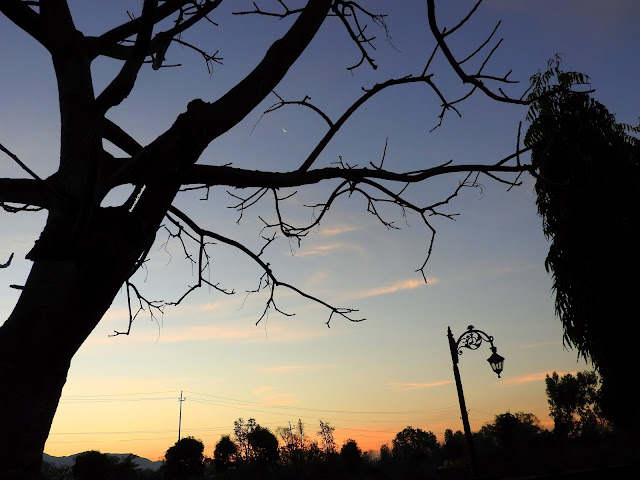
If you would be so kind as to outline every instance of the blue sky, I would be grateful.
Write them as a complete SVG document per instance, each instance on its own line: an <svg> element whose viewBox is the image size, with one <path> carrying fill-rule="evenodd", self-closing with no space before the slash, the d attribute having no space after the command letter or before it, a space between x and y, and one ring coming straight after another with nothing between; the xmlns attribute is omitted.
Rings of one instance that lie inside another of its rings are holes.
<svg viewBox="0 0 640 480"><path fill-rule="evenodd" d="M554 314L550 280L543 267L547 246L535 208L532 179L524 177L522 186L507 192L506 186L481 177L482 189L465 189L444 211L461 214L453 221L441 217L432 223L438 231L425 285L416 270L423 262L430 234L415 215L406 219L393 207L383 213L403 229L387 231L367 210L362 198L343 199L331 209L329 217L299 247L281 239L266 254L279 278L336 305L354 307L368 321L354 324L335 317L328 330L326 309L282 289L277 295L278 306L294 317L272 313L255 327L264 307L265 295L242 293L256 287L260 271L249 259L223 246L212 248L211 280L239 293L231 297L201 289L155 322L142 314L129 337L108 337L113 330L127 329L126 297L122 293L74 359L46 451L57 456L93 448L106 452L132 452L156 459L176 440L180 390L185 392L182 433L204 439L209 456L220 435L231 432L233 419L253 417L270 429L303 419L312 438L320 419L331 422L338 438L354 437L364 448L377 448L407 425L433 431L441 439L445 428L461 429L446 336L447 325L459 336L470 323L494 336L499 352L507 359L501 380L487 366L488 348L463 353L460 367L473 430L506 410L532 412L548 424L544 374L582 370L589 366L562 347L562 328ZM502 20L498 35L505 39L489 65L497 75L513 69L512 77L523 81L511 91L520 93L529 79L554 53L562 53L565 68L589 74L597 96L622 122L637 123L639 102L637 58L639 5L636 1L487 0L467 27L451 42L455 52L464 57ZM433 134L439 111L438 99L426 88L403 86L379 96L352 117L318 161L318 167L337 161L339 155L349 164L379 163L387 137L386 166L402 172L453 160L457 163L491 162L513 153L518 123L525 118L526 108L492 103L478 95L461 106L462 119L451 113ZM248 2L228 2L212 17L220 26L203 25L183 37L224 57L211 76L197 54L172 45L166 61L184 64L180 68L144 69L133 94L109 115L144 145L163 132L194 97L213 101L250 71L274 39L284 32L291 21L228 14ZM370 10L386 12L393 46L378 31L374 55L380 69L345 70L360 58L338 23L330 19L276 91L290 100L308 95L334 119L376 80L420 72L433 47L423 1L398 2L363 1ZM2 70L0 74L0 141L43 177L54 172L59 147L57 97L51 63L43 49L2 17L0 21ZM210 145L200 162L284 171L298 166L325 132L325 123L310 111L289 106L259 119L276 97L270 97L238 126ZM268 201L245 213L239 225L231 197L221 188L202 201L202 192L184 193L176 202L204 226L240 240L256 251L261 247L259 214L274 219ZM30 264L24 259L45 220L42 213L18 216L0 212L0 259L17 254L11 268L0 270L0 319L9 315L19 293L8 285L24 282ZM134 277L148 298L175 300L195 279L177 244L162 245L166 238L161 232L146 268ZM126 10L137 11L139 2L70 1L79 29L96 34L127 19ZM309 221L311 213L302 206L322 200L329 186L302 188L285 210L295 222ZM453 176L411 188L407 195L420 202L445 198L462 178ZM439 86L452 98L464 91L439 57L432 68ZM438 2L441 24L453 25L472 2ZM119 64L105 60L94 65L96 91L104 88ZM0 177L20 177L24 173L5 155L0 158Z"/></svg>

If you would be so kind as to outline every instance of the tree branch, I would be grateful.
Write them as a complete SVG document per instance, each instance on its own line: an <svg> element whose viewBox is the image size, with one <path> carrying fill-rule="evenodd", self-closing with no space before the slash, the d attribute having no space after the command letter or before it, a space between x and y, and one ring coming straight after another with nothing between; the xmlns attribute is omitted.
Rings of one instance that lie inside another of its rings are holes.
<svg viewBox="0 0 640 480"><path fill-rule="evenodd" d="M51 50L50 39L45 28L45 24L41 16L24 3L19 0L3 0L0 4L0 11L10 20L16 25L40 43L49 50Z"/></svg>
<svg viewBox="0 0 640 480"><path fill-rule="evenodd" d="M275 302L275 289L278 287L283 287L293 291L299 295L322 305L330 310L330 316L326 323L329 327L333 315L338 315L352 322L359 322L365 320L364 318L359 319L351 317L351 313L357 312L356 309L341 307L335 307L320 299L303 291L292 285L278 280L271 269L270 264L261 259L259 254L255 254L243 244L235 240L228 238L216 233L202 228L194 221L185 214L176 208L172 206L169 212L181 220L201 238L208 237L225 244L236 248L256 262L264 272L260 279L257 289L247 293L257 292L265 288L270 291L270 296L266 303L264 311L256 323L257 324L266 316L271 308L285 315L291 316L278 308Z"/></svg>
<svg viewBox="0 0 640 480"><path fill-rule="evenodd" d="M436 176L470 171L484 173L507 173L530 172L532 167L528 164L514 165L506 165L507 162L530 150L530 148L525 148L503 158L494 164L446 164L415 171L398 172L377 168L354 168L328 167L311 170L307 172L292 171L288 172L271 172L242 169L228 166L194 165L187 171L181 179L182 184L205 184L209 186L220 185L241 188L255 187L260 188L274 188L295 187L320 183L325 180L340 179L351 181L359 181L365 178L392 181L400 183L417 183Z"/></svg>
<svg viewBox="0 0 640 480"><path fill-rule="evenodd" d="M8 268L10 265L14 256L14 253L12 252L9 257L7 261L8 262L2 263L0 265L0 269L4 268Z"/></svg>
<svg viewBox="0 0 640 480"><path fill-rule="evenodd" d="M428 21L430 29L439 47L450 65L463 83L469 83L487 95L488 97L500 102L524 105L528 105L531 102L520 99L508 97L503 92L499 95L490 90L482 81L482 77L504 83L508 83L507 78L508 74L503 77L491 76L493 77L484 77L480 75L480 72L499 44L494 47L482 65L479 72L474 75L467 74L461 67L461 61L456 60L444 38L449 35L462 26L475 11L483 0L478 1L467 16L453 29L447 32L440 30L437 23L435 12L435 0L427 0L427 5ZM476 51L471 56L475 55ZM494 35L492 33L490 38Z"/></svg>
<svg viewBox="0 0 640 480"><path fill-rule="evenodd" d="M314 0L309 2L295 22L283 37L272 44L262 61L241 81L215 102L209 104L199 99L190 102L185 113L181 114L171 128L145 149L146 154L139 155L124 168L117 172L111 180L112 185L121 184L125 177L143 178L150 175L156 177L163 172L163 166L168 171L175 172L177 167L181 169L190 167L189 163L194 163L210 142L233 127L254 109L276 86L306 48L324 21L332 0ZM166 165L157 164L147 165L153 156L147 153L156 147L165 150ZM180 156L172 157L166 155L166 147L160 144L171 143L172 149ZM144 195L149 195L157 190L148 188ZM157 199L150 201L155 205Z"/></svg>
<svg viewBox="0 0 640 480"><path fill-rule="evenodd" d="M142 28L142 18L138 17L124 24L118 26L96 38L91 38L91 45L94 56L102 54L111 47L115 46L140 32ZM175 13L180 11L190 0L167 0L157 7L152 20L154 24L159 22Z"/></svg>
<svg viewBox="0 0 640 480"><path fill-rule="evenodd" d="M166 51L172 41L179 41L175 37L201 20L208 19L207 15L221 4L221 0L204 0L203 5L197 3L192 0L182 1L167 1L157 7L153 20L154 24L178 12L174 27L162 32L159 32L150 40L146 54L153 56L153 68L158 69L162 65ZM142 27L141 16L110 31L97 38L93 37L89 39L92 57L103 55L116 59L126 60L131 57L133 47L121 44L139 32ZM203 55L207 55L192 45L186 44ZM219 62L219 58L214 55L210 56L213 61ZM184 8L188 4L194 4L190 9Z"/></svg>
<svg viewBox="0 0 640 480"><path fill-rule="evenodd" d="M41 181L43 180L34 172L14 154L1 144L0 145L0 150L6 154L11 158L25 171L32 177L36 180Z"/></svg>
<svg viewBox="0 0 640 480"><path fill-rule="evenodd" d="M119 126L109 119L105 118L104 121L103 134L103 138L114 144L117 147L132 157L139 153L143 150L143 146L139 143Z"/></svg>
<svg viewBox="0 0 640 480"><path fill-rule="evenodd" d="M5 207L4 203L13 203L34 206L42 208L48 208L54 193L46 182L32 179L0 178L0 203ZM12 206L10 209L5 208L5 210L11 210Z"/></svg>
<svg viewBox="0 0 640 480"><path fill-rule="evenodd" d="M365 93L348 108L338 120L333 123L327 132L307 158L299 168L298 172L305 172L311 167L320 154L339 130L340 130L346 121L366 102L378 93L392 86L404 84L417 83L426 83L430 85L437 91L430 75L426 76L415 77L409 76L395 79L391 79L379 84L374 85L371 89L365 91Z"/></svg>
<svg viewBox="0 0 640 480"><path fill-rule="evenodd" d="M96 100L96 108L101 116L111 108L121 103L129 94L133 88L139 71L147 55L154 25L154 18L157 7L158 0L144 0L140 23L140 27L130 56L125 62L122 68L116 77L103 91Z"/></svg>

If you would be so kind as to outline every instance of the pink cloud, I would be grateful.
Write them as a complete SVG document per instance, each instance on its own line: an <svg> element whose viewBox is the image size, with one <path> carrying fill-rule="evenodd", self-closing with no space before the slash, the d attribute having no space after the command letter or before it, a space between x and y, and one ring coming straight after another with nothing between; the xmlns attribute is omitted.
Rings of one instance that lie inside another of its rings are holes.
<svg viewBox="0 0 640 480"><path fill-rule="evenodd" d="M510 385L520 385L526 383L544 381L547 375L552 375L553 371L541 371L543 372L526 373L517 377L503 379L501 382L502 383ZM568 373L574 374L577 372L556 372L561 376L565 375Z"/></svg>
<svg viewBox="0 0 640 480"><path fill-rule="evenodd" d="M306 370L316 370L321 369L334 368L334 365L275 365L277 366L261 367L259 369L266 372L277 373Z"/></svg>
<svg viewBox="0 0 640 480"><path fill-rule="evenodd" d="M333 236L338 235L349 232L358 230L358 228L354 226L349 226L344 225L340 226L337 226L333 228L325 229L320 230L319 234L327 236Z"/></svg>
<svg viewBox="0 0 640 480"><path fill-rule="evenodd" d="M410 290L428 285L433 285L440 282L439 278L431 277L427 277L427 283L425 284L424 280L418 278L403 280L393 283L394 284L373 288L356 295L356 297L368 297L381 295L398 292L399 291Z"/></svg>
<svg viewBox="0 0 640 480"><path fill-rule="evenodd" d="M453 380L441 380L443 381L429 382L393 382L389 384L395 388L402 391L408 391L419 390L437 387L453 383Z"/></svg>

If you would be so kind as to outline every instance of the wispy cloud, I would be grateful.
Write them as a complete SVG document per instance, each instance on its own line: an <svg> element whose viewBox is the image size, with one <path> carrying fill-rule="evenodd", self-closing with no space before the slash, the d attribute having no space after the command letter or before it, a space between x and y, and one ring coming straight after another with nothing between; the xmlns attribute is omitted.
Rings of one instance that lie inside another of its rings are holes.
<svg viewBox="0 0 640 480"><path fill-rule="evenodd" d="M305 248L297 251L295 256L327 255L335 250L345 248L348 244L340 243L336 243L332 244L318 245L308 248Z"/></svg>
<svg viewBox="0 0 640 480"><path fill-rule="evenodd" d="M319 234L326 236L334 236L358 230L358 227L353 226L349 225L340 225L333 228L325 229L320 230Z"/></svg>
<svg viewBox="0 0 640 480"><path fill-rule="evenodd" d="M411 279L401 280L390 285L373 288L356 294L355 298L363 298L381 295L398 292L399 291L410 290L428 285L433 285L440 282L439 278L431 277L427 277L427 283L425 284L424 280L415 278Z"/></svg>
<svg viewBox="0 0 640 480"><path fill-rule="evenodd" d="M252 393L258 397L261 404L268 405L289 405L297 402L297 397L295 393L277 392L277 387L270 385L256 387Z"/></svg>
<svg viewBox="0 0 640 480"><path fill-rule="evenodd" d="M397 390L406 391L420 390L427 389L437 387L453 383L453 380L441 380L443 381L429 382L393 382L388 384Z"/></svg>
<svg viewBox="0 0 640 480"><path fill-rule="evenodd" d="M517 377L513 377L502 380L501 379L501 383L512 385L519 385L527 383L544 381L547 375L551 375L554 371L546 371L536 372L523 374ZM568 373L575 374L575 372L556 372L561 376L565 375Z"/></svg>
<svg viewBox="0 0 640 480"><path fill-rule="evenodd" d="M161 327L150 336L148 330L133 328L132 334L124 340L128 343L147 343L151 342L164 343L215 341L231 342L240 341L244 343L272 342L281 343L296 342L340 334L326 328L297 328L292 326L270 325L265 328L257 328L253 324L233 325L187 325L173 328ZM118 338L110 338L101 331L89 337L88 343L95 344L105 344L118 342Z"/></svg>
<svg viewBox="0 0 640 480"><path fill-rule="evenodd" d="M324 369L335 368L335 365L329 364L322 364L320 365L279 365L263 367L259 367L259 370L266 372L273 373L283 373L296 371L309 370L317 370Z"/></svg>
<svg viewBox="0 0 640 480"><path fill-rule="evenodd" d="M321 270L315 272L309 277L305 283L307 287L311 287L320 285L324 284L331 279L332 272L328 270Z"/></svg>
<svg viewBox="0 0 640 480"><path fill-rule="evenodd" d="M334 243L313 245L308 245L296 251L295 255L301 257L322 255L322 256L331 254L339 250L351 251L363 257L368 257L368 253L361 245L345 242L338 242Z"/></svg>
<svg viewBox="0 0 640 480"><path fill-rule="evenodd" d="M262 385L264 386L260 386L255 389L251 392L255 395L261 395L267 392L269 392L273 391L277 389L277 387L270 385Z"/></svg>

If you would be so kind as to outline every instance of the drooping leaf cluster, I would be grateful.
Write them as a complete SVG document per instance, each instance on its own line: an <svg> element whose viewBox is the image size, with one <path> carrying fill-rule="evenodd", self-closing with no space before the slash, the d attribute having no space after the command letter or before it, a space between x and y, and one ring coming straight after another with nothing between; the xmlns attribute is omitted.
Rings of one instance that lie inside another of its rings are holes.
<svg viewBox="0 0 640 480"><path fill-rule="evenodd" d="M640 128L616 122L615 116L603 105L592 97L592 91L575 91L576 85L588 85L589 79L585 74L561 71L559 56L548 62L548 70L532 76L531 106L527 118L531 123L525 137L525 145L532 148L532 164L537 174L536 190L538 211L543 220L543 231L551 243L544 267L552 274L556 312L563 324L565 344L576 348L579 356L592 361L603 378L602 403L606 416L620 425L631 424L628 420L632 406L624 392L631 358L629 349L623 347L625 331L632 328L637 309L634 300L637 289L640 258L637 242L640 232L640 211L637 207L637 195L640 190L640 142L636 137Z"/></svg>
<svg viewBox="0 0 640 480"><path fill-rule="evenodd" d="M637 317L637 308L634 303L640 260L637 243L640 232L640 211L637 198L640 187L640 142L634 135L640 132L638 128L616 122L615 116L603 105L592 97L592 91L576 91L574 87L588 85L589 77L575 72L563 72L560 68L560 57L556 56L548 65L548 70L532 76L531 107L527 117L531 124L525 136L525 145L532 148L532 163L537 175L536 189L538 211L543 220L543 231L551 243L544 267L552 274L556 312L563 324L565 343L577 349L578 355L591 360L602 376L609 398L616 402L624 381L624 370L629 359L620 334L632 326L633 319ZM610 411L620 410L611 404Z"/></svg>

